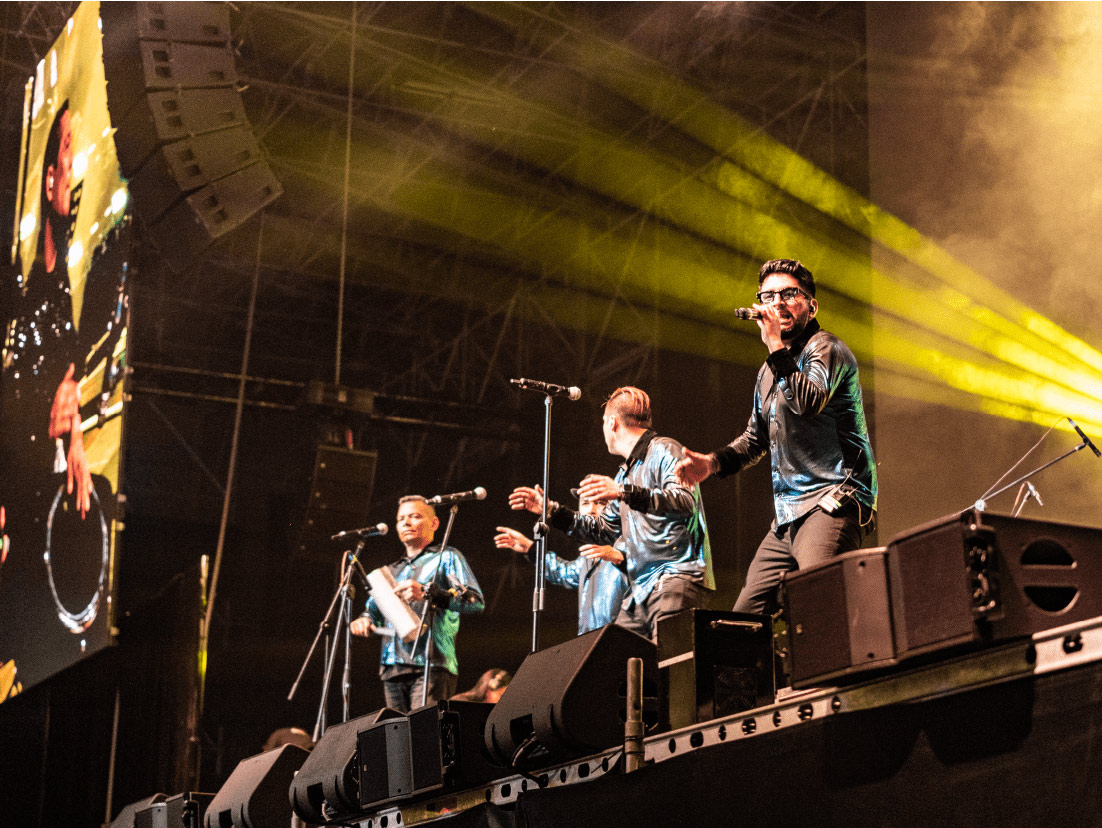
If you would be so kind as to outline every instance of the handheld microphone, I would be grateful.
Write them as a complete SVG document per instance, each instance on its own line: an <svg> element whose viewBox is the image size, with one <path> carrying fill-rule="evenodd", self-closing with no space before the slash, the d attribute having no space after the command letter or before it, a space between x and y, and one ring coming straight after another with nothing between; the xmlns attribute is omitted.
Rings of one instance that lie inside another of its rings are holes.
<svg viewBox="0 0 1102 828"><path fill-rule="evenodd" d="M384 523L380 523L374 526L339 532L331 536L330 540L340 540L352 537L359 537L364 538L369 537L386 535L388 532L388 526Z"/></svg>
<svg viewBox="0 0 1102 828"><path fill-rule="evenodd" d="M426 502L432 505L447 505L459 502L471 500L482 500L486 498L487 491L480 486L469 491L440 495L429 498Z"/></svg>
<svg viewBox="0 0 1102 828"><path fill-rule="evenodd" d="M762 318L761 312L752 308L737 308L734 312L735 318L742 320L758 320Z"/></svg>
<svg viewBox="0 0 1102 828"><path fill-rule="evenodd" d="M1067 420L1080 437L1085 445L1091 449L1097 457L1102 458L1102 453L1076 423L1068 416Z"/></svg>
<svg viewBox="0 0 1102 828"><path fill-rule="evenodd" d="M509 382L523 389L538 391L553 396L565 396L574 401L580 399L581 391L578 387L572 386L568 387L560 385L524 378L512 379Z"/></svg>

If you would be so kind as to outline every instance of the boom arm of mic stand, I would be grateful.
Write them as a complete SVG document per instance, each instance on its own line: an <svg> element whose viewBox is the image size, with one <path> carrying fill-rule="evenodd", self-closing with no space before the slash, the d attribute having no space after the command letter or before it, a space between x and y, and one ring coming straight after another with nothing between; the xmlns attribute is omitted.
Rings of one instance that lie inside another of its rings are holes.
<svg viewBox="0 0 1102 828"><path fill-rule="evenodd" d="M1041 471L1063 460L1086 447L1087 443L1083 442L1056 458L1042 465L980 499L975 502L974 507L981 512L986 510L987 501L1004 492L1024 482Z"/></svg>

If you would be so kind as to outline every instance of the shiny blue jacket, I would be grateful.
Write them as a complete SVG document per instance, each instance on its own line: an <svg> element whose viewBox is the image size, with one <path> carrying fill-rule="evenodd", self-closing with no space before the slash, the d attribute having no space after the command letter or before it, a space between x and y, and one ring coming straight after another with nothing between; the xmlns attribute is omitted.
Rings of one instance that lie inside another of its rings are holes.
<svg viewBox="0 0 1102 828"><path fill-rule="evenodd" d="M549 551L545 557L545 575L547 582L578 591L578 635L614 622L629 588L627 576L615 563L603 560L591 560L582 556L568 561ZM615 546L622 550L619 541ZM534 550L530 557L534 560Z"/></svg>
<svg viewBox="0 0 1102 828"><path fill-rule="evenodd" d="M432 626L432 666L442 668L453 674L458 673L455 642L460 622L460 614L479 612L485 607L482 591L471 569L461 553L450 545L442 551L436 546L428 546L412 559L405 557L388 565L396 583L413 578L426 587L433 582L443 591L452 590L453 594L441 593ZM412 650L416 642L404 643L396 636L383 638L380 665L380 674L389 665L424 667L427 639L421 638L415 654ZM366 605L366 612L374 626L391 627L369 595ZM411 602L410 607L419 616L424 608L424 602Z"/></svg>
<svg viewBox="0 0 1102 828"><path fill-rule="evenodd" d="M841 484L866 508L876 510L878 480L866 424L856 359L845 343L812 320L805 331L786 348L771 354L758 373L752 410L746 430L729 445L715 452L718 463L717 477L732 474L759 461L766 453L770 453L776 529L814 510L822 496Z"/></svg>
<svg viewBox="0 0 1102 828"><path fill-rule="evenodd" d="M609 502L604 512L596 516L581 515L557 503L549 515L550 524L575 537L602 544L612 544L621 536L632 597L640 604L651 594L664 574L683 574L699 581L705 589L715 589L707 529L698 485L687 489L679 483L674 471L684 454L684 448L675 440L658 436L650 429L642 435L614 478L624 489L624 499Z"/></svg>

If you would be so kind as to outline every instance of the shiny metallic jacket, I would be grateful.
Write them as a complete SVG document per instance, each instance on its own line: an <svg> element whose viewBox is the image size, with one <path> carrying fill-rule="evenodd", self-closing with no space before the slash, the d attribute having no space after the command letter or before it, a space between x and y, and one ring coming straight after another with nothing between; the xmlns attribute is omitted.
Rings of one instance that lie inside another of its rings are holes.
<svg viewBox="0 0 1102 828"><path fill-rule="evenodd" d="M437 546L428 546L413 559L403 558L388 565L396 583L412 578L424 585L435 583L441 591L454 590L452 595L441 595L440 601L447 605L436 610L432 628L432 666L443 668L456 675L458 671L455 642L460 622L460 614L480 612L484 606L482 591L462 553L450 546L441 551ZM405 643L396 637L383 637L380 672L389 665L409 665L424 666L427 639L423 638L418 642ZM369 595L366 606L367 614L374 625L392 629ZM409 607L419 615L423 612L425 602L412 602ZM417 653L411 651L417 643Z"/></svg>
<svg viewBox="0 0 1102 828"><path fill-rule="evenodd" d="M580 555L576 559L567 561L549 551L545 558L545 574L547 582L578 591L578 635L614 622L629 588L626 574L613 562L602 560L591 560Z"/></svg>
<svg viewBox="0 0 1102 828"><path fill-rule="evenodd" d="M845 343L812 320L805 331L786 349L772 353L758 373L752 411L746 430L728 446L715 452L719 465L718 476L726 476L748 467L770 453L777 529L811 511L828 492L840 485L867 508L876 509L877 483L874 459L866 425L856 359Z"/></svg>
<svg viewBox="0 0 1102 828"><path fill-rule="evenodd" d="M638 603L644 601L657 585L663 574L684 574L700 581L706 590L715 588L706 523L698 486L687 489L677 481L674 470L684 455L684 448L675 440L658 436L649 429L639 439L628 458L620 467L614 479L624 487L625 499L610 502L604 512L596 516L579 515L569 508L556 504L548 517L551 525L574 536L596 543L612 544L622 536L631 594Z"/></svg>

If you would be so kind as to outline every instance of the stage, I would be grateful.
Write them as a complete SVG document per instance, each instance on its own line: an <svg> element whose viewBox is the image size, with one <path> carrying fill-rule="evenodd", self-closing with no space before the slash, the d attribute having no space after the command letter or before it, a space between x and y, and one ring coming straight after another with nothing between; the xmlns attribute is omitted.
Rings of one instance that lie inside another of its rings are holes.
<svg viewBox="0 0 1102 828"><path fill-rule="evenodd" d="M525 776L513 775L487 786L374 813L355 824L365 828L423 824L498 826L634 826L645 825L710 826L723 823L842 826L1096 826L1102 811L1102 618L1041 632L1031 638L851 686L798 692L770 706L646 739L646 766L626 775L618 749Z"/></svg>

